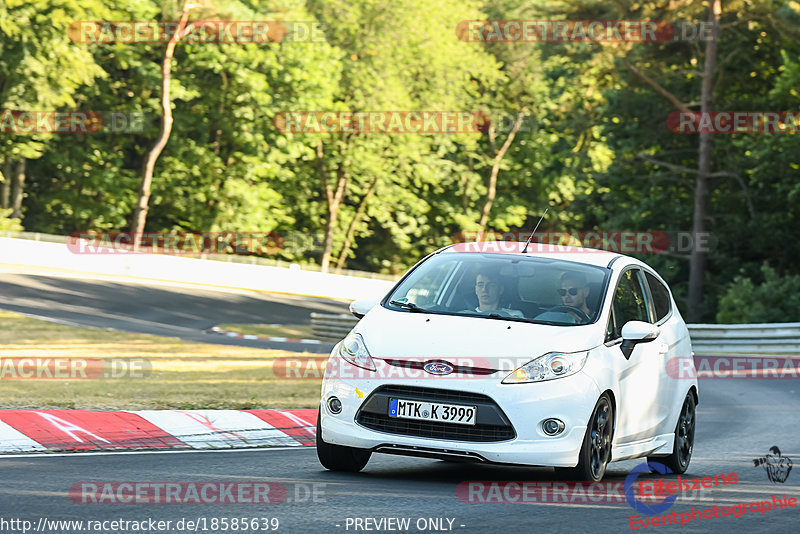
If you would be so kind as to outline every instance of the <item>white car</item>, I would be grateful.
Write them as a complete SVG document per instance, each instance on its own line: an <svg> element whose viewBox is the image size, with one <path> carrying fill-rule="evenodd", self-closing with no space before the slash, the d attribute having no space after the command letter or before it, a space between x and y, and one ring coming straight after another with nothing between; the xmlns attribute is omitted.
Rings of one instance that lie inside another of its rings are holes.
<svg viewBox="0 0 800 534"><path fill-rule="evenodd" d="M350 310L362 320L332 351L324 377L317 429L317 454L322 465L329 470L360 471L374 452L454 460L555 467L567 477L600 481L609 462L644 457L663 464L676 473L685 473L692 455L698 394L688 330L663 279L649 265L630 257L600 250L509 242L455 244L437 251L416 264L379 303L353 302ZM668 372L669 360L681 362L682 373Z"/></svg>

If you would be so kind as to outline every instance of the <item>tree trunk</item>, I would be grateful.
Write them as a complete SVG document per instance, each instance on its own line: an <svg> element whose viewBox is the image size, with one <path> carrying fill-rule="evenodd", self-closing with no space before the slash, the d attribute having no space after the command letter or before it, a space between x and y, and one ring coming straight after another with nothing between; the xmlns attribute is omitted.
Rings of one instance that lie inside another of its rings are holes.
<svg viewBox="0 0 800 534"><path fill-rule="evenodd" d="M326 173L322 142L318 141L316 149L320 175L323 185L328 213L325 236L323 243L323 250L320 265L322 272L328 272L330 261L332 255L333 239L335 229L338 218L339 208L346 189L348 178L347 174L343 169L341 164L337 166L337 179L336 190L334 191Z"/></svg>
<svg viewBox="0 0 800 534"><path fill-rule="evenodd" d="M348 253L352 245L356 226L360 221L366 209L366 205L373 194L379 178L376 176L371 183L367 191L361 200L357 209L349 225L345 240L337 260L337 271L341 271L345 262Z"/></svg>
<svg viewBox="0 0 800 534"><path fill-rule="evenodd" d="M712 133L702 131L699 136L698 171L696 177L693 222L693 231L694 245L691 249L688 297L688 318L690 322L698 322L701 318L706 260L706 251L697 245L698 236L705 232L709 191L708 182L712 164ZM712 0L709 10L709 21L713 30L713 37L706 42L704 69L701 91L701 117L712 111L713 87L713 80L716 66L717 44L719 37L718 18L721 12L720 0Z"/></svg>
<svg viewBox="0 0 800 534"><path fill-rule="evenodd" d="M2 191L0 193L0 209L8 209L9 207L10 196L12 176L12 162L10 157L6 157L4 162L2 171L3 177Z"/></svg>
<svg viewBox="0 0 800 534"><path fill-rule="evenodd" d="M187 26L189 12L192 7L188 0L184 0L181 17L177 30L171 37L166 47L162 63L162 94L161 102L162 114L161 129L158 139L145 156L140 187L131 225L131 230L134 250L138 250L145 227L155 163L169 140L173 123L170 101L171 64L177 42L192 29L193 25Z"/></svg>
<svg viewBox="0 0 800 534"><path fill-rule="evenodd" d="M22 219L22 214L21 210L24 194L24 187L26 167L26 160L23 156L17 163L16 168L12 175L12 187L11 204L12 210L11 218L15 218Z"/></svg>
<svg viewBox="0 0 800 534"><path fill-rule="evenodd" d="M490 124L488 133L491 147L495 155L491 170L488 190L486 200L483 207L479 227L478 236L477 240L480 241L488 224L490 212L496 195L497 180L501 163L505 155L521 125L523 119L527 110L523 109L518 114L510 132L499 151L495 149L495 128L493 123Z"/></svg>

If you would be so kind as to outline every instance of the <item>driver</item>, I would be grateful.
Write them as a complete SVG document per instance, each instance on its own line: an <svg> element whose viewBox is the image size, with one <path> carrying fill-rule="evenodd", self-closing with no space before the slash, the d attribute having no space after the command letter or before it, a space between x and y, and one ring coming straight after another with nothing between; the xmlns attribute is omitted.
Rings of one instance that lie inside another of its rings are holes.
<svg viewBox="0 0 800 534"><path fill-rule="evenodd" d="M483 270L476 275L475 291L479 304L475 311L480 313L493 312L503 312L512 317L524 318L522 311L500 307L500 299L504 291L499 274L493 271Z"/></svg>
<svg viewBox="0 0 800 534"><path fill-rule="evenodd" d="M561 297L563 305L576 308L583 312L591 318L592 310L587 306L587 301L590 291L584 274L576 272L566 272L561 277L561 286L558 292Z"/></svg>

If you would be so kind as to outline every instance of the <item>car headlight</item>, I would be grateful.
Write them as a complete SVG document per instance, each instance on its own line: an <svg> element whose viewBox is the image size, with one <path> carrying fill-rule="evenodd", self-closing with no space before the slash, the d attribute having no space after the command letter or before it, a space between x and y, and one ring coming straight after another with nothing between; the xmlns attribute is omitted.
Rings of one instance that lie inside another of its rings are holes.
<svg viewBox="0 0 800 534"><path fill-rule="evenodd" d="M535 359L518 368L502 380L502 384L513 384L537 382L565 377L576 373L582 369L588 356L588 350L574 353L566 353L556 352L546 354Z"/></svg>
<svg viewBox="0 0 800 534"><path fill-rule="evenodd" d="M337 355L354 365L368 370L375 371L376 367L374 362L368 351L361 335L359 334L350 333L345 338L338 346Z"/></svg>

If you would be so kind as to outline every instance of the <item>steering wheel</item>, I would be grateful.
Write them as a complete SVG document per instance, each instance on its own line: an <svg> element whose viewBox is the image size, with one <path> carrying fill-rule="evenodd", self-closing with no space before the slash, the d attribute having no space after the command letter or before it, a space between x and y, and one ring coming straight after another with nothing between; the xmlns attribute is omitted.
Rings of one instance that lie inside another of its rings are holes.
<svg viewBox="0 0 800 534"><path fill-rule="evenodd" d="M548 311L563 311L569 313L574 313L583 322L588 322L590 319L588 315L580 309L576 307L565 305L558 305L549 309Z"/></svg>

